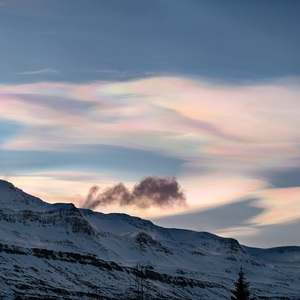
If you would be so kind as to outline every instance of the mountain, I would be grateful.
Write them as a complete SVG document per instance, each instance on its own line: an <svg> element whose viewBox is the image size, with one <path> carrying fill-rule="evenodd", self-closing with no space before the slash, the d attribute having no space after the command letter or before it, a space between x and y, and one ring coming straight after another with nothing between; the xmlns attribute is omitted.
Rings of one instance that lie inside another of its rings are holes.
<svg viewBox="0 0 300 300"><path fill-rule="evenodd" d="M283 247L268 249L251 248L241 245L236 239L224 238L209 233L159 227L149 221L123 214L104 214L85 209L76 208L73 204L48 204L37 198L27 194L6 181L0 181L0 261L1 265L0 282L0 299L185 299L197 299L210 300L229 299L240 267L242 266L252 294L257 299L300 299L300 247Z"/></svg>

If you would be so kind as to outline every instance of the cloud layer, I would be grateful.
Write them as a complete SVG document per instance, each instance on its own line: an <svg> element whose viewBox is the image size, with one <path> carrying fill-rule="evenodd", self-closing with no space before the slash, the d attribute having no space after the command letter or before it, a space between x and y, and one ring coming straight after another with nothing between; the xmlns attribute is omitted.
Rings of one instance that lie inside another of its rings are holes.
<svg viewBox="0 0 300 300"><path fill-rule="evenodd" d="M91 185L99 184L100 191L104 191L107 186L114 186L107 193L106 198L129 213L131 209L151 206L148 211L152 217L169 214L168 210L154 209L160 198L153 203L136 202L137 197L130 189L139 178L147 176L176 176L186 192L189 206L180 210L202 210L217 205L223 205L244 198L258 198L263 211L257 216L252 216L253 222L266 225L292 221L299 218L299 190L298 181L294 180L300 167L300 100L299 78L287 78L265 82L258 82L232 86L197 78L169 77L153 77L144 79L122 82L97 82L78 85L66 83L41 83L0 87L1 104L0 109L2 134L0 144L2 175L14 178L25 175L34 178L39 174L49 174L49 180L53 178L63 200L73 193L82 194ZM95 180L86 182L79 188L71 180L62 178L73 172L85 178L90 172ZM30 190L34 187L23 176L23 182ZM47 199L53 201L56 197L49 189ZM132 204L125 207L118 199L122 193L125 203ZM99 200L96 196L92 193L89 200ZM101 179L104 174L108 178L105 182ZM108 207L101 206L105 211L109 211ZM125 183L115 186L120 181Z"/></svg>

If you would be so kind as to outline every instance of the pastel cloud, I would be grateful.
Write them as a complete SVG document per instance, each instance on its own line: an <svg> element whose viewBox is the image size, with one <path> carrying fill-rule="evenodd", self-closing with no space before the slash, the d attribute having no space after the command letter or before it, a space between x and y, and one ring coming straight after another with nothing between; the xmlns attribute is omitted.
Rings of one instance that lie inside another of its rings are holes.
<svg viewBox="0 0 300 300"><path fill-rule="evenodd" d="M158 133L163 132L168 132L167 137L176 140L189 138L196 140L207 141L206 145L210 145L212 140L215 144L226 141L225 149L232 145L230 150L241 149L241 141L252 144L257 143L261 144L272 143L295 142L299 139L297 127L299 120L297 112L299 105L299 91L296 84L281 82L260 86L249 86L233 87L203 84L197 81L177 78L151 78L131 82L115 83L99 83L83 85L59 84L35 84L16 87L4 87L5 96L1 112L20 121L36 122L38 125L49 124L54 127L61 122L65 130L79 130L74 124L84 120L88 127L92 126L91 135L104 126L117 136L128 133L138 135L143 131ZM73 108L78 102L93 102L94 106L84 108L76 113ZM68 98L68 104L62 106L63 100L56 100L57 106L51 106L47 103L55 101L54 97ZM24 99L24 95L45 98L39 100L34 104ZM216 150L224 149L221 144ZM18 116L24 111L22 118ZM55 125L52 121L56 117Z"/></svg>
<svg viewBox="0 0 300 300"><path fill-rule="evenodd" d="M300 167L300 100L299 78L294 78L234 86L205 82L205 80L174 77L155 77L124 82L98 82L78 85L67 83L42 83L14 86L0 86L1 101L0 112L2 122L14 122L23 128L16 134L11 134L2 141L2 151L59 151L78 159L74 153L82 153L95 145L104 145L148 153L149 162L160 157L174 159L167 168L174 171L180 183L186 191L187 199L190 209L201 209L216 205L222 205L250 195L258 195L263 212L253 219L253 223L266 224L277 223L296 219L300 217L299 209L292 211L279 199L288 191L289 205L296 205L296 200L299 194L298 188L286 190L272 188L272 178L265 175L273 168L284 168L288 170L296 166ZM81 165L75 170L66 169L65 172L90 172L90 165L85 167ZM162 169L157 169L158 174L144 174L144 176L153 175L161 176ZM129 165L120 165L119 168L130 168ZM283 213L281 217L276 217L279 210ZM126 177L118 179L126 183ZM153 210L153 215L161 213ZM171 164L176 164L176 168L172 168ZM46 166L44 174L49 171Z"/></svg>
<svg viewBox="0 0 300 300"><path fill-rule="evenodd" d="M292 188L272 189L265 190L260 193L263 198L258 203L259 206L265 208L265 212L261 215L256 216L252 221L257 224L262 224L271 225L280 223L293 221L299 219L300 215L299 213L300 209L300 187L296 187Z"/></svg>

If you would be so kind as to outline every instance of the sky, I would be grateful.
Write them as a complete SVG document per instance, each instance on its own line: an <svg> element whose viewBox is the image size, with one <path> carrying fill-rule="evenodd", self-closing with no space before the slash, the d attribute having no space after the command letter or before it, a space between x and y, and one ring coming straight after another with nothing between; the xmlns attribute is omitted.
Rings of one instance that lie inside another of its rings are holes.
<svg viewBox="0 0 300 300"><path fill-rule="evenodd" d="M230 0L71 0L0 0L0 7L0 163L0 177L48 202L72 202L78 207L91 208L105 213L116 212L125 213L149 219L161 226L207 231L226 237L232 237L249 246L269 247L285 245L300 245L300 17L300 4L299 0L254 0L250 1Z"/></svg>

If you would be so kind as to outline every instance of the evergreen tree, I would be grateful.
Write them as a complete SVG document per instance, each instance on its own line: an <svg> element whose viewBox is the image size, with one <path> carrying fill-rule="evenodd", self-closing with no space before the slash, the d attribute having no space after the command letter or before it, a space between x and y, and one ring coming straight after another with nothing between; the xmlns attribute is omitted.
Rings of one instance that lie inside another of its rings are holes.
<svg viewBox="0 0 300 300"><path fill-rule="evenodd" d="M231 296L231 300L250 300L250 298L249 283L245 281L244 273L242 267L241 267L239 272L238 274L239 276L237 280L234 285L235 285L235 290L232 291L232 292L234 296Z"/></svg>

